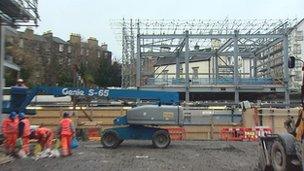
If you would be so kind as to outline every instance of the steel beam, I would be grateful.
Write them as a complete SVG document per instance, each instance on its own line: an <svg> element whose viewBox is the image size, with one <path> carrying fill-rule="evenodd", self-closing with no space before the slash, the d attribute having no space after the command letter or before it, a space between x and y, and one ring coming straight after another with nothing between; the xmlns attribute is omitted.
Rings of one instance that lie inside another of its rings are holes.
<svg viewBox="0 0 304 171"><path fill-rule="evenodd" d="M149 56L166 57L176 57L176 53L174 52L141 52L141 54L143 57L145 56ZM193 51L189 51L189 55L191 56L198 55L196 56L208 57L212 57L216 55L216 52L209 52ZM248 57L252 57L254 54L250 52L239 52L238 54L243 57L245 58ZM218 56L227 56L234 55L234 52L220 52L222 53L217 53ZM185 57L185 52L180 52L180 57Z"/></svg>
<svg viewBox="0 0 304 171"><path fill-rule="evenodd" d="M20 67L14 63L13 63L9 61L4 60L4 67L5 67L18 71L20 71Z"/></svg>
<svg viewBox="0 0 304 171"><path fill-rule="evenodd" d="M139 38L142 39L181 39L185 38L185 34L157 34L159 35L155 34L143 34L139 35Z"/></svg>
<svg viewBox="0 0 304 171"><path fill-rule="evenodd" d="M262 47L258 49L253 53L258 54L262 52L275 45L283 41L283 39L282 38L278 38L274 40L266 45L265 45Z"/></svg>
<svg viewBox="0 0 304 171"><path fill-rule="evenodd" d="M223 52L225 49L231 45L232 42L233 44L233 39L232 38L230 39L223 44L217 51L218 52Z"/></svg>
<svg viewBox="0 0 304 171"><path fill-rule="evenodd" d="M156 47L154 48L160 47L158 48L165 47L180 47L180 45L176 45L170 44L172 45L168 44L169 45L165 44L167 45L162 45L148 44L143 44L145 45L141 45L141 47L152 48Z"/></svg>
<svg viewBox="0 0 304 171"><path fill-rule="evenodd" d="M140 34L140 39L181 39L185 37L187 35L183 34L143 34L141 36ZM234 34L189 34L189 39L226 39L233 38L234 36ZM246 38L250 39L257 38L282 38L283 36L283 34L239 34L238 38Z"/></svg>

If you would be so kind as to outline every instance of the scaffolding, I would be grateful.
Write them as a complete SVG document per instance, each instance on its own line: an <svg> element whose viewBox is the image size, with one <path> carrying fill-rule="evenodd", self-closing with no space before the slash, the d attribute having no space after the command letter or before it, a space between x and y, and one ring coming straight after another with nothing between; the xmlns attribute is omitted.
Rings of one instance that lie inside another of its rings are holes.
<svg viewBox="0 0 304 171"><path fill-rule="evenodd" d="M186 93L185 100L189 102L189 92L233 92L235 104L239 102L239 92L281 92L285 93L285 102L288 107L290 102L289 97L289 70L287 65L288 61L288 34L289 28L297 22L297 19L279 19L231 20L227 18L223 20L121 20L113 22L114 30L118 28L122 28L123 69L130 72L122 72L123 86L134 86L145 89L162 89L178 91ZM143 67L146 59L152 57L156 58L156 62L162 58L174 58L176 67L175 77L160 84L157 77L151 78L143 78L145 70ZM189 60L194 57L201 57L208 58L212 69L208 74L209 78L199 79L195 85L189 72ZM240 73L240 61L248 62L247 73ZM181 63L185 63L185 78L181 78L179 72ZM134 64L136 60L136 70L129 65ZM130 73L133 77L135 72L137 77L130 79ZM129 45L136 44L136 47Z"/></svg>
<svg viewBox="0 0 304 171"><path fill-rule="evenodd" d="M39 20L38 9L37 11L38 5L38 1L36 0L1 0L0 3L0 36L1 34L0 41L0 96L0 113L2 113L3 90L4 84L4 65L9 66L14 69L19 70L20 68L14 64L11 63L11 61L6 61L5 45L6 41L5 38L8 33L16 34L16 32L15 28L17 28L23 26L37 26L37 21Z"/></svg>

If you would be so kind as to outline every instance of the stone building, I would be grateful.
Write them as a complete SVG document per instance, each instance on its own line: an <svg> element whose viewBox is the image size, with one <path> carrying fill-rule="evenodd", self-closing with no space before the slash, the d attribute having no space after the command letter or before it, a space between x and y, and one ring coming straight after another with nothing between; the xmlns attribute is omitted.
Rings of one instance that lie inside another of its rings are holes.
<svg viewBox="0 0 304 171"><path fill-rule="evenodd" d="M23 32L18 32L18 36L14 36L14 43L15 45L12 51L14 57L17 64L21 65L21 77L23 77L32 85L60 85L73 86L77 81L76 80L82 81L78 71L81 65L85 65L89 68L93 70L98 67L99 59L104 58L111 64L111 52L107 50L105 43L99 47L98 40L94 38L89 38L85 43L79 34L70 34L70 40L66 41L58 37L54 36L52 32L48 31L41 35L34 34L34 30L28 28Z"/></svg>

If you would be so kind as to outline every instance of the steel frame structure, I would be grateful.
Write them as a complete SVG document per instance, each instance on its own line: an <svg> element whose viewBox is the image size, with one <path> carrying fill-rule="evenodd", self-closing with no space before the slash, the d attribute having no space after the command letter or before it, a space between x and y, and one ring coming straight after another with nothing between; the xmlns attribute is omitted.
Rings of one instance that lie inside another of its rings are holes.
<svg viewBox="0 0 304 171"><path fill-rule="evenodd" d="M10 26L37 26L37 23L39 19L38 10L38 0L1 0L0 3L0 17L3 23Z"/></svg>
<svg viewBox="0 0 304 171"><path fill-rule="evenodd" d="M266 92L285 92L285 105L290 105L289 92L289 81L290 79L288 65L288 28L296 23L297 19L289 20L233 20L226 19L222 20L136 20L136 22L123 20L123 28L134 31L124 32L121 34L130 38L130 42L135 41L138 46L130 48L134 53L136 47L136 56L131 55L126 58L124 52L129 50L125 43L122 43L123 49L123 61L130 61L136 59L136 84L127 84L130 86L134 86L145 89L158 89L163 88L169 90L174 90L186 93L185 100L189 102L189 96L190 92L198 92L202 91L209 92L220 92L223 88L228 92L234 92L234 99L235 103L239 103L239 93L259 91ZM177 80L180 78L179 70L180 66L180 59L184 57L185 69L185 79L183 85L165 85L161 87L154 85L143 85L141 76L143 61L146 57L152 57L150 56L159 58L164 57L172 57L176 59L176 69L175 76ZM192 85L189 73L189 59L195 56L211 56L213 69L211 76L216 81L205 85ZM266 84L259 82L253 85L243 84L243 79L239 71L239 59L250 61L249 78L253 80L265 79L272 78L271 84ZM217 82L218 79L223 77L223 75L230 75L233 81L224 85ZM278 57L274 57L273 47L281 46L278 51L281 51L282 55ZM217 49L211 48L214 40L220 41L220 45ZM274 70L282 70L281 76L273 74ZM164 47L170 50L165 52L161 51ZM120 21L118 21L115 26L121 26ZM202 50L195 50L196 45ZM136 38L131 36L131 34L137 34ZM122 78L128 76L123 73ZM207 52L203 49L211 49ZM276 65L269 65L274 62ZM226 68L224 72L220 70Z"/></svg>
<svg viewBox="0 0 304 171"><path fill-rule="evenodd" d="M5 49L5 38L8 32L14 32L16 31L12 28L24 26L37 26L37 22L39 19L38 10L38 0L1 0L0 3L0 113L2 113L3 90L4 82L4 65L9 66L16 69L20 69L16 66L6 61L5 60L5 54L6 56Z"/></svg>

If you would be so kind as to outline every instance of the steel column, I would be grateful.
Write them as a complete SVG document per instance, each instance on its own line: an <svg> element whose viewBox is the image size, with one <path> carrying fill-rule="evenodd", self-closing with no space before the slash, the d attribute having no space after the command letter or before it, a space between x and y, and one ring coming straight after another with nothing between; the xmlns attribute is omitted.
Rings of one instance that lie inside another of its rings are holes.
<svg viewBox="0 0 304 171"><path fill-rule="evenodd" d="M290 104L290 100L289 83L290 78L289 74L288 61L289 56L288 58L288 36L286 33L283 38L283 71L284 77L283 81L284 79L285 95L285 99L286 107L289 108Z"/></svg>
<svg viewBox="0 0 304 171"><path fill-rule="evenodd" d="M210 65L211 67L210 63L211 57L208 61L208 72L209 84L211 83L211 77L210 76L211 72Z"/></svg>
<svg viewBox="0 0 304 171"><path fill-rule="evenodd" d="M190 99L190 91L189 93L190 86L189 69L189 60L190 56L189 49L189 31L185 31L185 94L186 92L185 97L186 104L187 103L189 103Z"/></svg>
<svg viewBox="0 0 304 171"><path fill-rule="evenodd" d="M176 59L176 80L179 80L180 78L180 59L179 54L177 54Z"/></svg>
<svg viewBox="0 0 304 171"><path fill-rule="evenodd" d="M257 78L257 59L256 55L253 59L253 77L256 78Z"/></svg>
<svg viewBox="0 0 304 171"><path fill-rule="evenodd" d="M218 54L216 53L215 57L214 60L215 58L215 63L214 67L215 71L214 69L215 73L215 83L217 84L218 77L219 73L219 69L218 58Z"/></svg>
<svg viewBox="0 0 304 171"><path fill-rule="evenodd" d="M249 60L249 64L250 70L249 68L250 78L252 78L252 58L250 58Z"/></svg>
<svg viewBox="0 0 304 171"><path fill-rule="evenodd" d="M134 75L135 77L134 73L134 69L135 57L135 44L134 39L133 26L133 22L131 18L130 21L130 25L131 31L130 29L131 34L129 38L130 42L130 56L129 60L130 60L129 66L130 66L129 70L130 70L129 72L130 86L134 86L134 78L135 80Z"/></svg>
<svg viewBox="0 0 304 171"><path fill-rule="evenodd" d="M5 48L5 26L2 25L1 18L0 20L0 41L1 39L0 46L0 114L2 114L2 110L3 94L3 87L5 86L4 83L4 64Z"/></svg>
<svg viewBox="0 0 304 171"><path fill-rule="evenodd" d="M136 86L138 89L141 85L140 81L141 83L141 53L140 40L139 25L138 27L137 42L137 47L136 62Z"/></svg>
<svg viewBox="0 0 304 171"><path fill-rule="evenodd" d="M239 81L238 64L238 58L239 54L238 43L238 32L239 31L235 30L234 43L234 51L233 49L234 56L233 54L234 58L234 77L235 93L235 103L238 104L239 102L239 92L238 87L239 87L238 83L239 85Z"/></svg>
<svg viewBox="0 0 304 171"><path fill-rule="evenodd" d="M271 75L271 63L269 49L267 51L267 61L266 59L267 63L267 73L268 75L266 76L270 77Z"/></svg>

